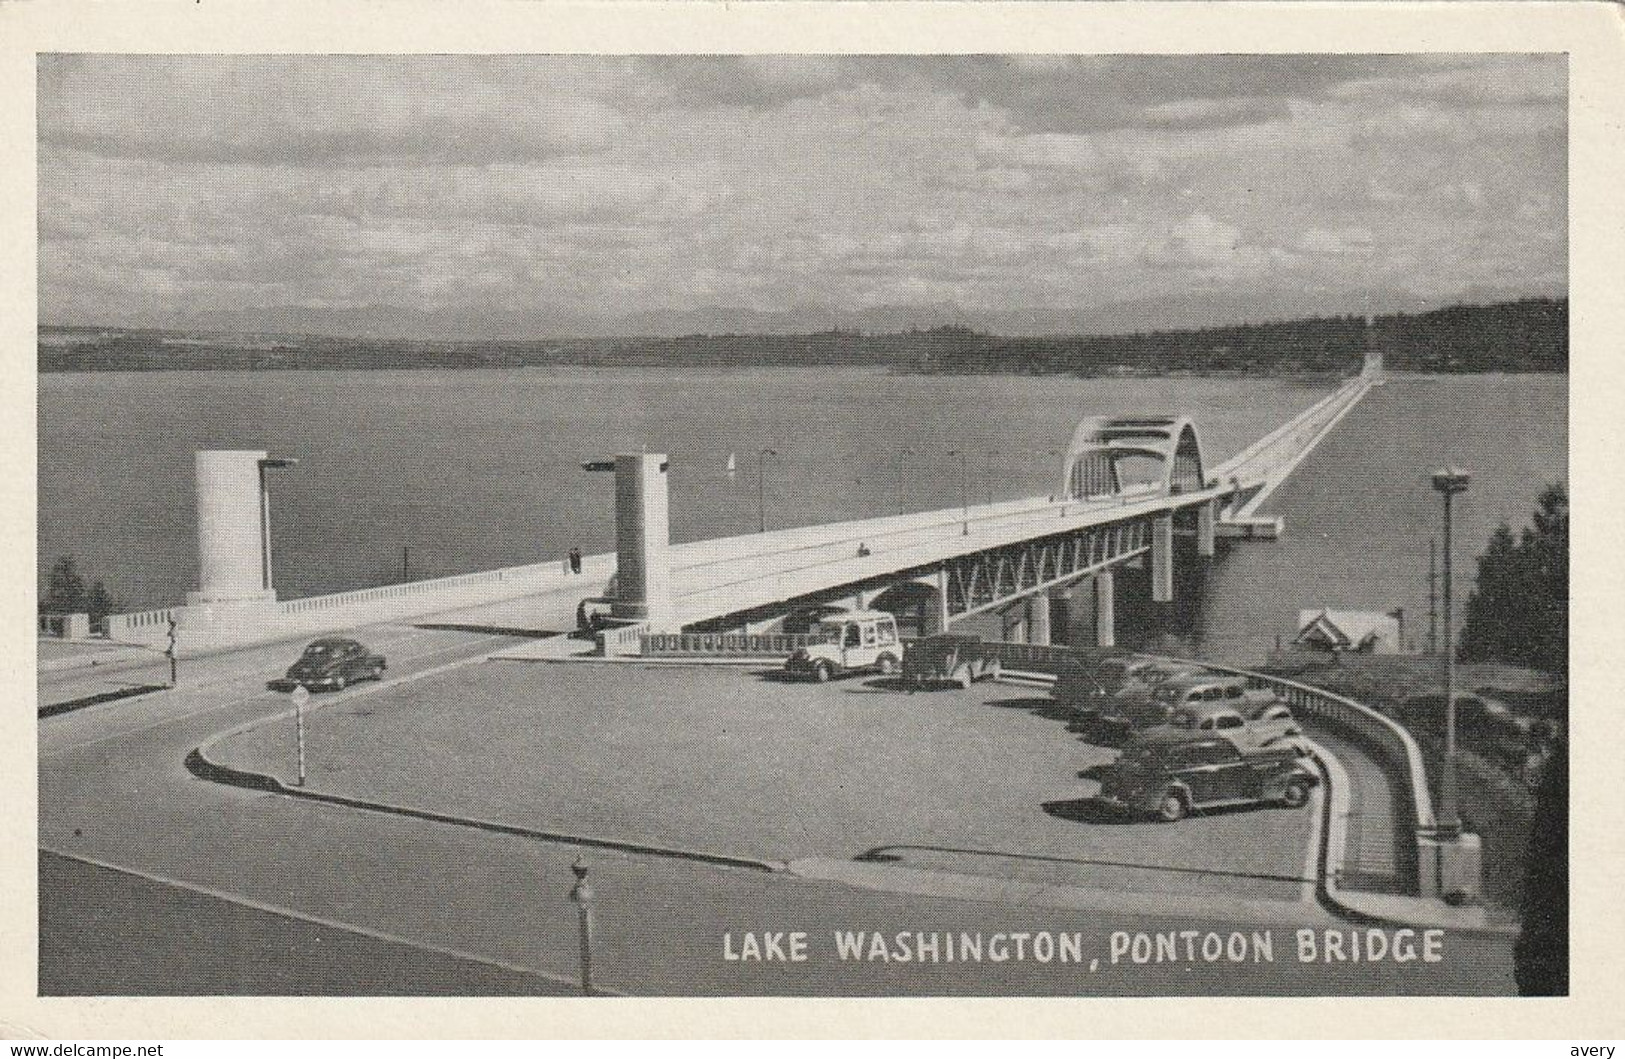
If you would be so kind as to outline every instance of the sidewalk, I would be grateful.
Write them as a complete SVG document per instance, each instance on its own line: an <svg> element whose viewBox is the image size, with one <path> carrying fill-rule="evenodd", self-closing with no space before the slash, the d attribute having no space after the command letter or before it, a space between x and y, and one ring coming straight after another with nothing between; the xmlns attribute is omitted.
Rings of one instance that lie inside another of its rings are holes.
<svg viewBox="0 0 1625 1059"><path fill-rule="evenodd" d="M129 661L152 659L154 652L147 648L101 640L70 640L40 637L37 641L37 672L43 674L90 667L111 665Z"/></svg>

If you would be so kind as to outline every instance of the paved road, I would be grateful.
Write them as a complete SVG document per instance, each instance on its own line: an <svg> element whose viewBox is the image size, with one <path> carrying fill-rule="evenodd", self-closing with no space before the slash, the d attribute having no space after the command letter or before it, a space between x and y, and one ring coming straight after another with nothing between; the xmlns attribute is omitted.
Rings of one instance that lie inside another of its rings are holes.
<svg viewBox="0 0 1625 1059"><path fill-rule="evenodd" d="M1155 912L1091 912L867 890L842 883L596 851L590 857L598 893L598 980L613 988L647 994L1294 994L1511 992L1509 938L1452 932L1441 963L1297 963L1289 923L1271 927ZM158 883L234 897L262 914L363 928L379 940L493 961L519 971L568 978L576 973L576 916L566 897L578 848L224 787L196 779L182 765L187 751L216 733L285 709L285 697L263 691L262 681L285 665L285 650L260 649L218 660L220 680L66 714L40 722L40 845L46 850L147 875ZM1059 963L841 961L835 953L833 930L1009 932L1077 931L1083 953L1100 962L1094 972ZM1172 962L1136 967L1109 963L1113 931L1273 929L1272 962ZM455 631L388 627L366 632L391 658L391 676L398 679L489 651L509 638ZM745 931L800 929L812 933L810 959L803 963L744 963L726 959L725 935L738 945ZM149 907L99 937L112 950L173 947L163 920ZM334 974L334 992L369 992L370 972ZM42 953L66 952L53 920ZM268 919L261 928L278 932L287 920ZM373 693L368 685L342 694L358 698ZM69 946L97 943L80 931ZM74 973L54 964L49 975Z"/></svg>
<svg viewBox="0 0 1625 1059"><path fill-rule="evenodd" d="M329 925L270 913L233 901L49 853L41 855L39 868L40 996L110 995L366 995L389 996L477 995L572 995L580 992L576 983L378 938Z"/></svg>

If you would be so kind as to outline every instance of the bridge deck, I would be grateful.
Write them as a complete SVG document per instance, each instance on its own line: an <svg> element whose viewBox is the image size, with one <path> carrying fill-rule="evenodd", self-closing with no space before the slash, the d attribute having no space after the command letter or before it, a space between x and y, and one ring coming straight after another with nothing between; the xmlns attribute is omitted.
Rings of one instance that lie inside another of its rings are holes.
<svg viewBox="0 0 1625 1059"><path fill-rule="evenodd" d="M1059 501L1042 498L952 509L811 527L773 533L698 542L673 548L674 593L681 622L689 623L941 563L946 560L1037 538L1166 512L1170 507L1191 505L1227 494L1227 488L1214 488L1171 497L1156 493L1136 493L1086 500ZM870 554L858 556L860 543Z"/></svg>

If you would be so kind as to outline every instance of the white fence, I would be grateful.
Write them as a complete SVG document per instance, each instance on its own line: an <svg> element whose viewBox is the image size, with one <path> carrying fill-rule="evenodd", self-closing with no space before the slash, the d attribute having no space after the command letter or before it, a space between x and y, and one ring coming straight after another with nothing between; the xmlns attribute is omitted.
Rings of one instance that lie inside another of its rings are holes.
<svg viewBox="0 0 1625 1059"><path fill-rule="evenodd" d="M178 617L178 608L165 608L125 614L109 615L104 619L103 631L107 638L115 642L142 643L158 643L167 641L170 620Z"/></svg>

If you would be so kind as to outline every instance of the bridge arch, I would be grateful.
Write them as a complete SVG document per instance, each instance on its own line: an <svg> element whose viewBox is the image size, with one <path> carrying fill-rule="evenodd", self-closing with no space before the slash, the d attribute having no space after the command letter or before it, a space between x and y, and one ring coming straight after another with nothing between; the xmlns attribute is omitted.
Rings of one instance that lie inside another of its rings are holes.
<svg viewBox="0 0 1625 1059"><path fill-rule="evenodd" d="M1060 495L1070 500L1120 494L1123 490L1123 473L1120 465L1126 460L1150 458L1161 464L1157 483L1169 494L1201 489L1205 483L1205 470L1198 431L1189 416L1147 416L1131 417L1092 417L1082 420L1075 431L1063 465Z"/></svg>

